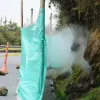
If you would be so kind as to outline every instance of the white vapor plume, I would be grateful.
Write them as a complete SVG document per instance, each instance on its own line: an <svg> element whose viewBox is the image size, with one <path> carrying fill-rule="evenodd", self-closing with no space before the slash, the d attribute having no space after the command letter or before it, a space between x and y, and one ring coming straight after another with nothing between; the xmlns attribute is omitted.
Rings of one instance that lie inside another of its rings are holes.
<svg viewBox="0 0 100 100"><path fill-rule="evenodd" d="M89 72L90 72L91 68L88 63L87 60L86 62L83 56L87 45L88 38L87 40L88 34L89 33L87 28L82 26L76 25L71 25L71 26L63 28L62 29L58 31L54 31L50 37L47 33L46 36L47 44L48 54L47 52L48 56L48 66L51 66L56 69L50 70L50 74L53 74L53 72L57 71L57 73L63 73L67 71L71 71L72 70L71 68L73 64L80 64L83 68Z"/></svg>

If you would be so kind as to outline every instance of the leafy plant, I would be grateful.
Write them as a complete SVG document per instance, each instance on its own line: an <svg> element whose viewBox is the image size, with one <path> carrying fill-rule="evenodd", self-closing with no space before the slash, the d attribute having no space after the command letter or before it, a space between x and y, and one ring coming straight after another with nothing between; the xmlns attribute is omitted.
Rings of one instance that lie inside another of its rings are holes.
<svg viewBox="0 0 100 100"><path fill-rule="evenodd" d="M0 25L0 45L5 45L8 41L10 44L11 45L20 45L21 44L20 37L20 27L14 22L11 21L8 23Z"/></svg>
<svg viewBox="0 0 100 100"><path fill-rule="evenodd" d="M74 24L87 25L89 29L94 28L94 29L96 28L100 28L100 1L98 0L50 0L49 6L50 8L50 4L54 4L55 7L58 11L59 9L58 13L58 17L55 18L58 18L57 28L59 28L65 26L67 24Z"/></svg>

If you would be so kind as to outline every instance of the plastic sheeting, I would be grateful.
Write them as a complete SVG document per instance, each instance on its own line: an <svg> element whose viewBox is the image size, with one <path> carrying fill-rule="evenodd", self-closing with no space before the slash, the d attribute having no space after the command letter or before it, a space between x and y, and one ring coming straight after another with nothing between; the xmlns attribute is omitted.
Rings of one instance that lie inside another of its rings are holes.
<svg viewBox="0 0 100 100"><path fill-rule="evenodd" d="M21 43L22 47L21 45L22 50L21 57L21 66L19 70L20 72L20 81L18 85L17 94L18 92L18 98L21 100L41 100L43 96L44 87L45 83L46 72L47 66L46 61L47 63L46 58L46 51L45 34L45 14L44 9L41 8L40 11L37 22L35 23L37 24L34 24L25 28L22 28L21 31Z"/></svg>

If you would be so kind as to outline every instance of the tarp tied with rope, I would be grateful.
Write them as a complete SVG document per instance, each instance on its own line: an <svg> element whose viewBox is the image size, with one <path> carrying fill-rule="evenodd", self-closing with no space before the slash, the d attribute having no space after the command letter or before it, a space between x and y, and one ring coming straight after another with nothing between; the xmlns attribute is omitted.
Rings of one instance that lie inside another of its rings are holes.
<svg viewBox="0 0 100 100"><path fill-rule="evenodd" d="M44 88L46 73L47 66L46 65L45 46L46 48L45 39L45 13L44 8L41 8L40 11L37 22L35 23L37 24L34 24L25 28L22 28L21 31L21 40L22 44L21 49L22 49L21 58L21 66L19 72L20 70L20 80L17 91L19 100L42 100L42 99Z"/></svg>

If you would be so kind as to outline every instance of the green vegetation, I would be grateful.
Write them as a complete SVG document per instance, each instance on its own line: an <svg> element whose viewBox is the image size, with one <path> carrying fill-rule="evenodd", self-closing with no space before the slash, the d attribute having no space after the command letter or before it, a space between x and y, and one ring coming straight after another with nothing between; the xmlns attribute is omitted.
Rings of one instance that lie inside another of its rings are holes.
<svg viewBox="0 0 100 100"><path fill-rule="evenodd" d="M9 48L9 50L22 50L19 48ZM0 48L0 51L6 50L6 48L2 48L1 50Z"/></svg>
<svg viewBox="0 0 100 100"><path fill-rule="evenodd" d="M91 41L91 47L89 44L88 50L90 50L91 51L87 53L92 55L87 56L89 57L87 58L90 59L92 58L92 63L94 74L95 77L93 77L94 79L94 83L92 84L90 84L90 77L88 73L87 73L82 69L78 66L76 66L74 70L73 69L72 74L64 79L59 79L57 78L58 76L54 79L55 83L56 92L57 96L58 97L62 100L100 100L100 71L99 56L100 52L97 53L97 51L100 51L100 45L96 45L100 43L100 38L97 38L97 33L100 37L99 32L93 33L94 35L93 34L94 37L90 37ZM100 0L50 0L49 7L53 6L51 5L53 4L57 10L58 12L58 13L55 18L57 18L57 29L59 29L66 26L67 25L75 24L84 26L88 28L91 33L91 31L100 30ZM96 49L91 52L92 48L92 46L99 49L96 50ZM92 36L92 34L90 34L91 36Z"/></svg>
<svg viewBox="0 0 100 100"><path fill-rule="evenodd" d="M16 52L18 53L8 53L8 56L20 56L22 54L20 53ZM1 55L0 58L4 57L6 55Z"/></svg>
<svg viewBox="0 0 100 100"><path fill-rule="evenodd" d="M79 100L100 100L100 87L96 88L94 88L89 91L86 95L81 97L82 98L76 99Z"/></svg>
<svg viewBox="0 0 100 100"><path fill-rule="evenodd" d="M81 65L75 65L73 70L72 68L72 73L69 74L71 75L67 75L67 72L66 75L67 77L64 79L61 78L61 75L59 79L58 77L59 77L58 75L55 79L54 77L55 89L57 91L55 91L58 98L60 98L60 100L78 100L78 98L80 98L79 100L100 100L98 99L83 99L83 98L81 99L81 97L88 98L87 96L89 96L89 98L92 97L90 98L94 97L92 95L93 91L96 91L96 90L97 89L92 89L92 87L90 85L90 77L88 73L83 69L79 66ZM98 91L96 92L100 92L100 91ZM98 94L100 93L97 93L97 95ZM96 95L96 93L94 94Z"/></svg>
<svg viewBox="0 0 100 100"><path fill-rule="evenodd" d="M7 23L3 22L5 24L1 24L0 27L0 45L5 45L8 41L10 44L11 45L15 45L19 46L21 44L20 37L20 28L17 24L17 23L10 21L8 23L6 22Z"/></svg>
<svg viewBox="0 0 100 100"><path fill-rule="evenodd" d="M50 8L51 4L54 4L55 7L58 11L57 20L58 18L57 28L59 28L72 23L73 24L79 24L88 26L89 29L93 28L94 29L99 27L100 29L100 0L50 0L50 4L49 6Z"/></svg>
<svg viewBox="0 0 100 100"><path fill-rule="evenodd" d="M21 52L21 48L8 48L8 52ZM2 48L1 47L0 52L5 52L6 48Z"/></svg>

